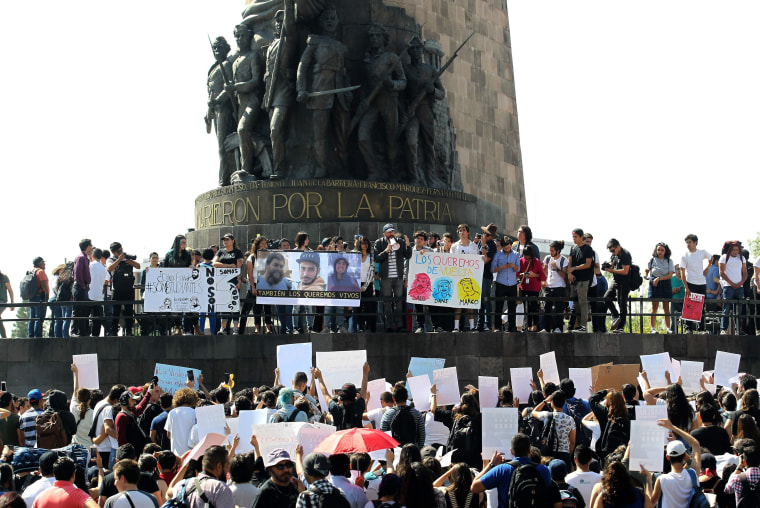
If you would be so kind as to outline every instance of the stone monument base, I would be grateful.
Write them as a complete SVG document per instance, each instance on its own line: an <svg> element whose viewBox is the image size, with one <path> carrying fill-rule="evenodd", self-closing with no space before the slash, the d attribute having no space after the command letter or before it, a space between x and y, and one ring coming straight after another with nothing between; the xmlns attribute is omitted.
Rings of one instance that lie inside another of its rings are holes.
<svg viewBox="0 0 760 508"><path fill-rule="evenodd" d="M468 223L473 231L492 222L500 226L505 214L500 207L471 195L455 191L426 188L412 185L351 180L320 179L306 180L285 179L274 181L258 181L222 187L202 194L195 200L195 230L188 233L188 247L201 249L213 244L219 245L221 237L227 233L233 233L240 249L245 249L258 234L270 239L289 238L293 244L298 231L309 232L312 244L327 236L343 235L344 241L351 242L354 235L363 234L373 240L381 235L383 224L390 222L396 225L398 231L411 237L415 230L455 233L458 224Z"/></svg>

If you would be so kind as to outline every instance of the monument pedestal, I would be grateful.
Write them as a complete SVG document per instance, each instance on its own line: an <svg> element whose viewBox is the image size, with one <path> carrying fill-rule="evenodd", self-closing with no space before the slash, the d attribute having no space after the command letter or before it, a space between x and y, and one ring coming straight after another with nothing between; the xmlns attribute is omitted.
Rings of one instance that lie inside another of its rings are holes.
<svg viewBox="0 0 760 508"><path fill-rule="evenodd" d="M309 180L284 179L275 181L259 181L222 187L197 196L195 203L195 231L188 233L188 243L191 248L201 249L213 244L220 244L221 236L231 232L242 250L259 234L269 239L287 238L294 244L296 233L306 231L310 235L312 244L324 237L339 235L349 242L357 234L366 235L372 240L380 236L384 224L392 222L400 233L411 236L418 229L442 233L448 231L454 233L458 224L467 223L474 229L492 222L499 222L505 213L500 207L471 195L455 191L426 188L407 184L372 182L360 180L317 179Z"/></svg>

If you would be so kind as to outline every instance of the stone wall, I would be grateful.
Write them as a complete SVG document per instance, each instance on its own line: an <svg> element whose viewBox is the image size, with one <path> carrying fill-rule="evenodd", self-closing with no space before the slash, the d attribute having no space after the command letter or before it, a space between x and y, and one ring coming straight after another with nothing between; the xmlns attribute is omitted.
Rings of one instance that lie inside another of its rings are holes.
<svg viewBox="0 0 760 508"><path fill-rule="evenodd" d="M48 389L54 386L70 393L72 388L71 354L98 353L101 388L106 390L118 382L135 385L149 381L156 362L201 369L209 387L216 386L227 372L234 373L237 386L242 387L272 383L276 364L276 346L284 343L313 342L313 352L366 349L371 368L370 379L384 377L389 381L403 379L411 356L446 358L446 366L456 366L461 387L469 383L477 385L477 376L498 376L503 385L509 378L509 368L529 366L536 372L539 366L539 354L555 350L560 376L566 376L568 367L588 367L606 362L639 363L639 355L668 351L674 358L705 362L705 369L712 369L716 350L741 353L741 372L760 373L760 351L755 347L756 337L689 335L550 334L441 333L437 334L313 334L309 336L203 336L92 338L68 339L12 339L0 341L0 379L6 380L10 391L25 395L31 388Z"/></svg>

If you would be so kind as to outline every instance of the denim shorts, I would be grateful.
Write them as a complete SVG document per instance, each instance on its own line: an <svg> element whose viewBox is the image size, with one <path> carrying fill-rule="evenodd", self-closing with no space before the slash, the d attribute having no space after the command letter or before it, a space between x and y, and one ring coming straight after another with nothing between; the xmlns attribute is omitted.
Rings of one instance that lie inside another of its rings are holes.
<svg viewBox="0 0 760 508"><path fill-rule="evenodd" d="M653 286L651 279L650 282L648 292L648 298L659 298L663 299L668 298L668 299L672 298L672 290L671 279L661 280L657 286Z"/></svg>

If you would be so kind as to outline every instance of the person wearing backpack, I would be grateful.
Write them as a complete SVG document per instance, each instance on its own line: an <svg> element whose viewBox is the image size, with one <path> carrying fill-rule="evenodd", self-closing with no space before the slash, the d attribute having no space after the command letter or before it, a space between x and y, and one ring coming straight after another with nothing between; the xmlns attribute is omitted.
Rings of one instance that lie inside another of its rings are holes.
<svg viewBox="0 0 760 508"><path fill-rule="evenodd" d="M595 449L601 461L619 446L628 444L630 436L630 422L626 405L621 392L602 390L590 396L589 401L593 413L599 424L601 435L597 440Z"/></svg>
<svg viewBox="0 0 760 508"><path fill-rule="evenodd" d="M514 508L530 506L537 508L561 508L561 499L558 487L552 480L550 472L546 466L532 462L530 456L530 438L523 434L516 434L512 437L510 450L515 460L506 463L503 453L495 451L490 461L474 479L470 490L475 494L496 488L498 492L498 508Z"/></svg>
<svg viewBox="0 0 760 508"><path fill-rule="evenodd" d="M741 465L731 474L726 485L725 493L735 495L737 508L754 507L760 506L760 448L758 448L758 444L753 442L753 445L749 446L745 445L741 457Z"/></svg>
<svg viewBox="0 0 760 508"><path fill-rule="evenodd" d="M461 395L460 403L451 410L443 408L438 408L436 404L437 396L431 397L430 411L434 414L434 420L442 423L450 430L446 448L447 453L455 450L452 456L452 463L465 462L471 467L477 469L482 467L482 421L479 403L476 397L471 393L467 392ZM437 390L434 384L431 388L432 395L437 395Z"/></svg>
<svg viewBox="0 0 760 508"><path fill-rule="evenodd" d="M382 418L380 429L385 432L391 431L392 437L398 441L402 447L405 444L412 443L417 445L420 450L424 447L425 437L425 420L421 413L415 408L410 407L407 402L408 396L408 392L404 386L395 386L393 392L393 397L395 406L387 410ZM433 397L437 396L433 393Z"/></svg>
<svg viewBox="0 0 760 508"><path fill-rule="evenodd" d="M578 489L566 482L567 471L568 469L564 461L557 459L552 459L547 466L549 469L552 479L556 484L559 490L563 508L585 508L588 504Z"/></svg>
<svg viewBox="0 0 760 508"><path fill-rule="evenodd" d="M20 292L22 299L32 302L37 303L47 302L50 293L48 276L45 273L45 260L41 257L36 257L33 261L33 272L28 272L20 284ZM43 324L47 309L47 305L35 305L30 308L30 315L28 325L28 338L41 338L42 334Z"/></svg>
<svg viewBox="0 0 760 508"><path fill-rule="evenodd" d="M618 240L613 238L608 241L607 248L612 255L609 263L602 264L602 270L607 272L613 274L613 280L604 296L605 302L613 319L611 330L612 333L623 333L627 314L628 296L631 290L631 281L629 275L632 263L632 258L630 252L622 248ZM616 298L619 307L617 310L613 302Z"/></svg>
<svg viewBox="0 0 760 508"><path fill-rule="evenodd" d="M71 443L71 439L77 433L77 427L76 420L73 414L69 411L66 394L58 390L50 390L47 396L47 408L36 418L36 442L38 448L52 449L61 448Z"/></svg>
<svg viewBox="0 0 760 508"><path fill-rule="evenodd" d="M291 388L284 388L280 390L278 397L278 404L280 407L270 418L269 423L290 422L301 422L308 423L308 414L297 409L294 404L294 390Z"/></svg>
<svg viewBox="0 0 760 508"><path fill-rule="evenodd" d="M318 453L310 453L304 458L301 467L296 468L302 470L309 488L299 493L296 506L300 508L352 508L349 502L341 491L327 480L331 466L330 461L325 455ZM297 451L297 460L300 464L300 455Z"/></svg>
<svg viewBox="0 0 760 508"><path fill-rule="evenodd" d="M573 380L566 378L560 381L560 390L565 394L566 398L565 404L563 407L563 411L574 419L576 426L576 432L575 447L581 444L590 445L591 441L591 433L582 423L584 417L592 411L588 401L575 397L576 391ZM541 375L538 380L542 381L542 373L540 369Z"/></svg>
<svg viewBox="0 0 760 508"><path fill-rule="evenodd" d="M545 427L549 427L552 431L548 435L546 446L546 450L547 454L564 461L569 469L572 463L572 456L575 446L577 430L574 419L562 410L566 399L565 394L560 390L554 392L534 408L531 414L533 418L543 420ZM551 403L551 411L547 411L543 410L547 403Z"/></svg>

